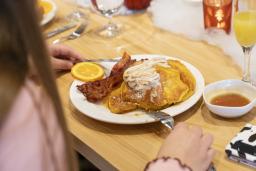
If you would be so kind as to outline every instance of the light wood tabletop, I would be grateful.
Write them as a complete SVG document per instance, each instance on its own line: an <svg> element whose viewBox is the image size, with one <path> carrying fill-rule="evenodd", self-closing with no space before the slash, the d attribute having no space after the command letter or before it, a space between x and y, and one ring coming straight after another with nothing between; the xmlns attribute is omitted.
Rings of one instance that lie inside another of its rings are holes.
<svg viewBox="0 0 256 171"><path fill-rule="evenodd" d="M121 35L115 39L105 40L98 39L94 36L93 32L95 28L103 24L107 23L107 19L91 12L87 9L83 10L89 17L89 24L86 33L78 39L69 41L63 43L73 48L89 59L98 58L113 58L119 56L125 51L132 55L135 54L159 54L177 57L190 63L199 69L203 75L206 84L219 80L235 78L241 78L241 70L232 60L229 56L225 55L220 48L208 45L204 42L199 42L190 40L184 37L155 27L152 22L149 13L141 13L134 15L115 17L114 21L124 24L124 29ZM71 103L69 99L69 89L73 79L70 73L68 72L59 75L57 81L65 112L70 132L74 138L74 148L99 168L102 170L119 170L128 171L143 170L147 162L154 159L164 139L168 135L168 130L159 123L155 123L138 125L124 125L110 124L94 120L79 112ZM256 124L256 111L255 107L250 113L240 118L234 119L225 119L212 114L206 107L201 99L192 108L174 118L176 123L181 122L185 122L191 125L196 125L202 127L204 131L213 134L214 140L213 147L217 152L213 162L218 171L248 171L253 169L243 165L229 161L224 153L225 147L235 134L247 123L252 123ZM76 9L70 5L66 4L60 0L56 0L58 7L58 11L54 20L44 27L45 31L49 31L64 23L64 16ZM72 29L52 38L47 40L50 44L54 39L72 32Z"/></svg>

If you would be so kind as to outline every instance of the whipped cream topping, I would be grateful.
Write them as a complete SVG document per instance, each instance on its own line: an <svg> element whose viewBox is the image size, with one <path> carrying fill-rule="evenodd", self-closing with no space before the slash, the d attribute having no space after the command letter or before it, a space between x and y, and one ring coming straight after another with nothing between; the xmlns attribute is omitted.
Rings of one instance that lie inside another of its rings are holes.
<svg viewBox="0 0 256 171"><path fill-rule="evenodd" d="M162 58L155 58L148 60L144 61L140 64L131 67L127 69L124 73L123 78L124 80L131 89L135 92L135 97L133 98L143 98L147 90L151 90L150 98L152 99L157 96L157 92L156 88L161 85L160 81L160 77L159 73L156 72L155 67L156 65L160 65L166 67L170 67L168 64L166 59Z"/></svg>

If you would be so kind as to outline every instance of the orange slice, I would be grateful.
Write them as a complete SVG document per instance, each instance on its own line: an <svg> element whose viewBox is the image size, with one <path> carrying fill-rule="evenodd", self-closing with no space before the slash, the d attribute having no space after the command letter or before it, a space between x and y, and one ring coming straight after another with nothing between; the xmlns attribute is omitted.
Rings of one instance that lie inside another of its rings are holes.
<svg viewBox="0 0 256 171"><path fill-rule="evenodd" d="M104 76L104 72L103 68L98 65L94 63L86 62L82 62L77 64L72 67L71 72L72 76L75 77L75 78L85 82L98 80L102 78Z"/></svg>

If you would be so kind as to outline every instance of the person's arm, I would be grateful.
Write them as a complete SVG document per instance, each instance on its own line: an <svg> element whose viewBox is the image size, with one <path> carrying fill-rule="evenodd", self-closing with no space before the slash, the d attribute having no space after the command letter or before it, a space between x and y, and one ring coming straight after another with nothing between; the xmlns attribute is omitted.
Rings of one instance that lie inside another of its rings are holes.
<svg viewBox="0 0 256 171"><path fill-rule="evenodd" d="M203 134L202 129L198 127L194 126L189 127L186 123L179 123L169 135L166 139L159 151L157 156L159 159L155 161L150 162L145 169L147 171L167 170L180 171L187 171L191 170L196 171L206 171L210 165L212 160L215 153L211 146L213 141L213 137L209 134Z"/></svg>

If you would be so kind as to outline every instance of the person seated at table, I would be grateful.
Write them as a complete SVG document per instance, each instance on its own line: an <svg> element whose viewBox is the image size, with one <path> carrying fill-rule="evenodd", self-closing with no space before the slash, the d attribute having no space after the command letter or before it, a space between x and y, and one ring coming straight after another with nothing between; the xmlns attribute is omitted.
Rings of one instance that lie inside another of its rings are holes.
<svg viewBox="0 0 256 171"><path fill-rule="evenodd" d="M67 48L61 46L49 47L47 48L43 39L38 22L35 7L35 0L1 0L0 5L0 96L0 165L1 171L12 171L16 170L23 171L73 171L78 170L76 159L72 150L68 131L54 77L52 70L51 61L54 69L70 69L75 61L82 59L77 53ZM205 171L212 159L213 155L213 151L210 147L212 142L212 136L202 134L202 129L194 127L190 128L185 124L178 124L173 131L168 137L160 150L158 155L159 159L148 164L145 170L162 170L166 169L181 170L188 170L189 167L195 171ZM177 158L183 163L188 166L183 168L175 158ZM36 82L30 78L31 73L38 78ZM55 57L50 59L50 55Z"/></svg>

